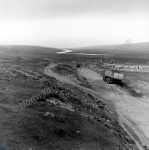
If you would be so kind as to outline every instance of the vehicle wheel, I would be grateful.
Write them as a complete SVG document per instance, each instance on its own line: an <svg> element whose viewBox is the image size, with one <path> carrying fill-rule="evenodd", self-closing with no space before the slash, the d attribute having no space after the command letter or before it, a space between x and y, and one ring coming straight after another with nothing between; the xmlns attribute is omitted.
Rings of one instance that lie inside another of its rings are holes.
<svg viewBox="0 0 149 150"><path fill-rule="evenodd" d="M110 84L114 83L113 82L113 81L110 77Z"/></svg>
<svg viewBox="0 0 149 150"><path fill-rule="evenodd" d="M106 81L109 85L111 83L111 79L109 78L107 78Z"/></svg>

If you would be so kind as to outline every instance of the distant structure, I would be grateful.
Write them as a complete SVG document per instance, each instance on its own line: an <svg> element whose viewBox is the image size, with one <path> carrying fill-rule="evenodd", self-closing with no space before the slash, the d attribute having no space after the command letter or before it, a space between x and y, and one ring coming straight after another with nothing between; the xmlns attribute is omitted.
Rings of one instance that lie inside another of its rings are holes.
<svg viewBox="0 0 149 150"><path fill-rule="evenodd" d="M108 67L115 69L131 69L136 70L134 69L139 70L143 69L143 67L139 65L130 66L128 65L119 65L115 64L111 63L113 64L105 63L102 65Z"/></svg>

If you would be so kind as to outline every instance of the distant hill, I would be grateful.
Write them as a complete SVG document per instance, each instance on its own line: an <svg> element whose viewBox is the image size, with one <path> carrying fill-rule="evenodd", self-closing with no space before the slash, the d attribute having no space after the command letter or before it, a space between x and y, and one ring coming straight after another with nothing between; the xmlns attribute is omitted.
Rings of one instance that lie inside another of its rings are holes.
<svg viewBox="0 0 149 150"><path fill-rule="evenodd" d="M118 49L120 49L122 50L118 53L114 55L114 57L118 57L135 58L147 58L145 59L149 58L149 42L145 42L147 43L133 43L128 47L130 48L125 48L123 49L120 47L124 46L122 47L126 46L124 44L114 45L109 45L93 46L86 47L74 48L70 49L73 50L73 53L79 53L96 54L103 54L108 53L113 54L111 53Z"/></svg>
<svg viewBox="0 0 149 150"><path fill-rule="evenodd" d="M39 57L37 58L42 57L47 57L47 58L51 56L56 54L56 52L64 51L62 49L54 48L47 47L37 46L20 45L3 45L5 46L0 46L0 54L7 54L24 57L32 57L32 58L36 57L34 58Z"/></svg>
<svg viewBox="0 0 149 150"><path fill-rule="evenodd" d="M109 45L93 46L77 48L71 48L66 50L72 50L72 52L66 53L59 53L59 54L56 52L64 52L64 49L55 48L38 46L19 45L1 45L0 48L0 54L8 54L22 57L41 58L50 58L67 59L72 59L72 60L76 58L82 59L85 58L96 58L103 57L104 55L104 54L108 54L113 55L113 59L114 57L119 58L138 58L149 59L149 42L145 42L147 43L133 43L127 48L121 49L121 45L122 46L125 44L119 45ZM116 53L114 52L120 49L120 52ZM103 55L89 55L91 54L101 54ZM68 56L69 53L69 58ZM88 55L83 55L86 54Z"/></svg>

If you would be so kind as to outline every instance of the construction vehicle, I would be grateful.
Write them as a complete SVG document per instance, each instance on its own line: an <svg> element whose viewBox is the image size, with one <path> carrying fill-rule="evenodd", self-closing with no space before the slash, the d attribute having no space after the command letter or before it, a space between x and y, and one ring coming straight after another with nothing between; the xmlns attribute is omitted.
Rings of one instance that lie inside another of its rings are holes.
<svg viewBox="0 0 149 150"><path fill-rule="evenodd" d="M120 71L114 70L106 70L104 71L103 80L109 84L114 83L122 83L122 82L124 78L124 74L119 72Z"/></svg>

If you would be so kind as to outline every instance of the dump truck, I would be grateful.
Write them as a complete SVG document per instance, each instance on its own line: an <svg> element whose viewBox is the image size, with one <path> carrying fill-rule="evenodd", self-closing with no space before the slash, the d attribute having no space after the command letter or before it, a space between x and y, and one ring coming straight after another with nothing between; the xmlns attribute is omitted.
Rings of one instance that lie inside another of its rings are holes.
<svg viewBox="0 0 149 150"><path fill-rule="evenodd" d="M120 83L121 81L121 84L124 78L124 74L116 70L106 70L104 71L103 80L109 84L114 83Z"/></svg>

